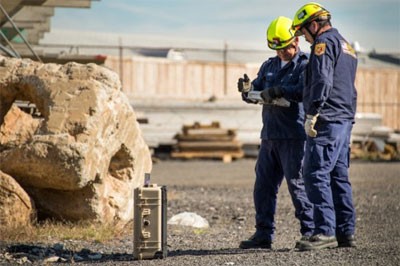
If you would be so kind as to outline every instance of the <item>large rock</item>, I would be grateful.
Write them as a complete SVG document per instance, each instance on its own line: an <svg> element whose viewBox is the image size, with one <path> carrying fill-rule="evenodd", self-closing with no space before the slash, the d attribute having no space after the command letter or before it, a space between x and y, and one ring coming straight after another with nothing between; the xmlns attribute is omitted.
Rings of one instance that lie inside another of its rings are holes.
<svg viewBox="0 0 400 266"><path fill-rule="evenodd" d="M27 59L12 59L0 57L0 118L1 132L7 132L6 128L13 128L6 121L15 100L28 101L35 104L41 115L38 119L41 125L35 128L30 122L24 130L32 133L15 144L14 138L4 137L0 154L0 170L14 177L28 192L34 199L40 213L69 220L94 219L104 221L133 219L133 189L143 184L144 173L151 171L151 156L148 148L143 139L135 114L126 97L121 91L121 86L117 74L105 68L92 64L85 65L70 63L63 65L38 63ZM14 140L12 145L4 139Z"/></svg>
<svg viewBox="0 0 400 266"><path fill-rule="evenodd" d="M30 197L18 183L10 176L0 171L0 227L8 228L11 227L16 227L25 225L30 224L35 217L35 209L34 204Z"/></svg>
<svg viewBox="0 0 400 266"><path fill-rule="evenodd" d="M37 119L34 119L31 115L27 114L19 109L16 105L12 105L9 111L3 119L3 123L0 127L0 150L12 148L31 140L35 132L38 128L41 122Z"/></svg>

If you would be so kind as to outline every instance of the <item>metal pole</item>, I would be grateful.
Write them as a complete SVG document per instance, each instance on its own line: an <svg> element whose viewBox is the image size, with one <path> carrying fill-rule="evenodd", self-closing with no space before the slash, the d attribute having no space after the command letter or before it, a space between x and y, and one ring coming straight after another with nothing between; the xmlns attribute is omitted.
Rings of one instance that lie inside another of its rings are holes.
<svg viewBox="0 0 400 266"><path fill-rule="evenodd" d="M227 95L228 93L227 82L228 84L227 75L227 58L228 46L226 42L224 44L223 59L224 75L224 95Z"/></svg>
<svg viewBox="0 0 400 266"><path fill-rule="evenodd" d="M7 38L1 30L0 29L0 34L1 36L5 41L11 49L14 54L15 57L20 58L22 57L19 54L8 39Z"/></svg>
<svg viewBox="0 0 400 266"><path fill-rule="evenodd" d="M123 70L124 72L123 65L123 51L122 40L123 39L119 38L119 68L120 76L121 86L123 89L123 76L124 78Z"/></svg>
<svg viewBox="0 0 400 266"><path fill-rule="evenodd" d="M33 53L39 62L43 62L33 49L29 43L22 34L11 18L3 7L1 3L0 4L0 8L3 13L7 19L11 24L15 30L16 30L19 35L23 40L32 53Z"/></svg>

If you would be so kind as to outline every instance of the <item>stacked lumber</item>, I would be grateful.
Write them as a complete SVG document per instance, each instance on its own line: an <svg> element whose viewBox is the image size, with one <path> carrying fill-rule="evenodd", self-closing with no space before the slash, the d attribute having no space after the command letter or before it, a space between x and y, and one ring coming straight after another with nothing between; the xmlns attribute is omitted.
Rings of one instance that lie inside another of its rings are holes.
<svg viewBox="0 0 400 266"><path fill-rule="evenodd" d="M232 129L227 129L221 128L219 122L213 122L209 125L202 125L196 121L193 125L183 125L182 132L174 136L177 142L171 155L174 158L183 158L187 159L200 158L213 158L220 159L224 162L230 162L234 159L241 158L245 155L242 149L242 143L236 139L236 131Z"/></svg>
<svg viewBox="0 0 400 266"><path fill-rule="evenodd" d="M356 116L356 122L352 131L351 152L351 159L373 160L372 161L378 160L393 161L400 159L400 135L394 129L382 125L382 115L371 113L358 113Z"/></svg>

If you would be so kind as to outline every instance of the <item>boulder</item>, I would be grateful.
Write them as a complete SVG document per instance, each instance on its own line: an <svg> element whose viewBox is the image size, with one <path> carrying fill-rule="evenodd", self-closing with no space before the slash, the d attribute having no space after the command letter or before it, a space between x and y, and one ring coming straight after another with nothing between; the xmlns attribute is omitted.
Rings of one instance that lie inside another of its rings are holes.
<svg viewBox="0 0 400 266"><path fill-rule="evenodd" d="M26 131L32 133L27 137L18 139L14 144L2 145L0 152L0 170L12 176L34 199L39 213L67 220L99 220L105 222L117 220L129 220L133 218L133 189L143 184L144 174L151 171L152 164L149 150L143 139L135 113L122 91L118 75L110 70L94 64L83 65L71 62L64 65L52 64L43 64L26 59L11 59L0 56L0 122L1 132L9 132L9 111L13 112L13 104L17 100L30 102L35 104L39 114L37 127L27 124ZM8 140L12 137L2 137Z"/></svg>
<svg viewBox="0 0 400 266"><path fill-rule="evenodd" d="M30 197L18 183L10 176L0 171L0 227L6 228L13 227L23 226L31 223L31 222L35 217L35 209L34 204Z"/></svg>
<svg viewBox="0 0 400 266"><path fill-rule="evenodd" d="M39 126L40 122L38 119L34 119L31 115L27 114L19 109L15 104L11 108L4 118L3 124L0 127L0 152L2 148L3 149L12 148L24 143L30 140Z"/></svg>

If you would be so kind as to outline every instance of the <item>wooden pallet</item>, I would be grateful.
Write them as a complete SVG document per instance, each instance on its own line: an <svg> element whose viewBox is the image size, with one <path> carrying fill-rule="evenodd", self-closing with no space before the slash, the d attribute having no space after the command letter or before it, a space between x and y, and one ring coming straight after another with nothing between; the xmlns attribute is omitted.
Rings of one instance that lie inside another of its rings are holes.
<svg viewBox="0 0 400 266"><path fill-rule="evenodd" d="M219 159L223 161L224 163L228 163L232 161L234 159L239 159L244 157L244 153L243 151L235 152L228 152L222 151L218 152L218 151L203 152L199 152L193 151L195 152L173 152L171 153L171 157L175 158L192 159L204 159L202 158L211 159Z"/></svg>
<svg viewBox="0 0 400 266"><path fill-rule="evenodd" d="M176 158L194 159L195 158L213 158L220 159L224 162L231 162L232 160L244 157L244 153L242 149L242 143L236 139L236 130L220 128L219 122L213 122L209 125L202 125L196 122L192 125L184 125L182 128L182 133L176 135L177 144L174 146L174 150L171 154L171 157Z"/></svg>
<svg viewBox="0 0 400 266"><path fill-rule="evenodd" d="M184 151L219 151L223 152L224 151L229 152L236 151L240 151L242 147L242 145L239 141L235 140L229 141L222 141L216 140L218 141L182 141L178 142L176 146L179 150Z"/></svg>

